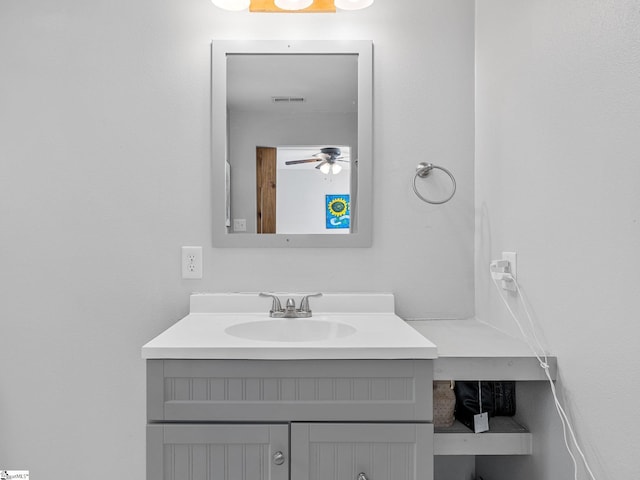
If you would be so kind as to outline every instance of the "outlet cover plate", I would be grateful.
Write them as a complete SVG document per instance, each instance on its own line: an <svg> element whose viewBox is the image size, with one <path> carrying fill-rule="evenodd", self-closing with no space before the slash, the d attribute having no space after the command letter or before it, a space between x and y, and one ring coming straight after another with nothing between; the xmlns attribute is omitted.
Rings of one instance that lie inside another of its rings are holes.
<svg viewBox="0 0 640 480"><path fill-rule="evenodd" d="M181 261L182 268L182 279L202 279L203 274L202 259L202 246L182 246L182 263Z"/></svg>
<svg viewBox="0 0 640 480"><path fill-rule="evenodd" d="M233 222L233 228L234 232L246 232L247 227L246 226L246 219L234 219Z"/></svg>

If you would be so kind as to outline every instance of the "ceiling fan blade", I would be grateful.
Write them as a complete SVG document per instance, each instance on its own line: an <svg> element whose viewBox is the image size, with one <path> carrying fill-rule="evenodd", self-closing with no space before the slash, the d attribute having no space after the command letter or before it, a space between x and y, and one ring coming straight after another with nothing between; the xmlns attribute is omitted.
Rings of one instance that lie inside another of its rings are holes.
<svg viewBox="0 0 640 480"><path fill-rule="evenodd" d="M319 169L325 164L328 163L327 160L324 160L314 168Z"/></svg>
<svg viewBox="0 0 640 480"><path fill-rule="evenodd" d="M309 159L291 160L285 162L285 165L290 165L307 163L320 162L324 160L321 158L311 158Z"/></svg>

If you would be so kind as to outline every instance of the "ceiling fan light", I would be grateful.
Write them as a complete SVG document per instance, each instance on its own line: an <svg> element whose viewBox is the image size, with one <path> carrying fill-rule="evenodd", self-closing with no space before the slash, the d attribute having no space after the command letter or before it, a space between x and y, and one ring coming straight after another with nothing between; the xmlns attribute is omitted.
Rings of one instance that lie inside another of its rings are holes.
<svg viewBox="0 0 640 480"><path fill-rule="evenodd" d="M275 5L279 8L285 10L302 10L312 5L314 0L275 0Z"/></svg>
<svg viewBox="0 0 640 480"><path fill-rule="evenodd" d="M250 4L250 0L212 0L212 3L216 6L222 9L232 11L240 11L249 8Z"/></svg>
<svg viewBox="0 0 640 480"><path fill-rule="evenodd" d="M340 9L345 10L358 10L366 8L370 6L374 3L374 0L335 0L335 6Z"/></svg>
<svg viewBox="0 0 640 480"><path fill-rule="evenodd" d="M328 174L331 168L331 163L330 165L327 161L326 163L322 164L319 169L324 174Z"/></svg>
<svg viewBox="0 0 640 480"><path fill-rule="evenodd" d="M332 166L331 164L331 171L333 174L337 174L341 172L342 168L342 166L336 163L335 162Z"/></svg>

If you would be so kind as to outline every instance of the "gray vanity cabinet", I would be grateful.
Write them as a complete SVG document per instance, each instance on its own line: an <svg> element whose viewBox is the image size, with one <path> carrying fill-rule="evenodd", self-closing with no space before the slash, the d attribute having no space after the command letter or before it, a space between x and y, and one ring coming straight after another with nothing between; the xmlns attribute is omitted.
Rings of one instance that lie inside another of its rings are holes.
<svg viewBox="0 0 640 480"><path fill-rule="evenodd" d="M225 425L189 424L156 424L147 426L147 479L162 480L289 480L288 456L289 436L289 426L284 424L278 425ZM274 461L274 457L280 452L284 461Z"/></svg>
<svg viewBox="0 0 640 480"><path fill-rule="evenodd" d="M429 424L344 424L322 423L292 423L291 428L291 480L419 480L432 479L433 465L432 446L433 426Z"/></svg>
<svg viewBox="0 0 640 480"><path fill-rule="evenodd" d="M427 360L340 360L270 361L240 360L186 360L168 359L147 361L148 413L147 440L147 480L433 480L432 363Z"/></svg>

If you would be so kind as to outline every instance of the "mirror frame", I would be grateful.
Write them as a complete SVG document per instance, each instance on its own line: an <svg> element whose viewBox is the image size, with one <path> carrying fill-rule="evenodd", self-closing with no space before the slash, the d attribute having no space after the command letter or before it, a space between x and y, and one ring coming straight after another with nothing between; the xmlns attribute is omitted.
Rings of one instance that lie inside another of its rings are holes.
<svg viewBox="0 0 640 480"><path fill-rule="evenodd" d="M330 41L318 40L284 41L274 40L212 40L211 107L213 240L213 247L370 247L372 242L372 186L373 156L372 152L373 118L373 46L371 41L363 40ZM226 224L226 178L225 171L228 154L227 143L227 56L232 54L311 54L349 54L358 55L358 129L357 133L358 151L358 165L357 196L351 211L357 229L347 234L279 234L229 233Z"/></svg>

